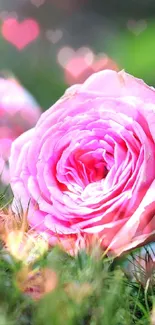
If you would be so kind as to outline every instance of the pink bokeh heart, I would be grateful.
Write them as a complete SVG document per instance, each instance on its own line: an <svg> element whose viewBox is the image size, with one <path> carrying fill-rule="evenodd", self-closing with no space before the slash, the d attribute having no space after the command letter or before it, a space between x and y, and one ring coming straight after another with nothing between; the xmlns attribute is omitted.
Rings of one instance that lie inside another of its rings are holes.
<svg viewBox="0 0 155 325"><path fill-rule="evenodd" d="M103 53L100 53L100 55L96 55L90 48L85 47L81 48L76 51L73 49L68 47L64 47L59 51L58 56L58 62L64 69L64 76L65 80L68 85L71 85L75 83L81 83L85 81L92 73L100 71L100 70L109 69L113 70L118 71L119 69L117 65L113 60Z"/></svg>
<svg viewBox="0 0 155 325"><path fill-rule="evenodd" d="M38 23L33 19L27 19L21 22L19 22L14 18L9 18L5 20L4 21L2 25L2 34L5 39L6 40L13 45L19 50L21 50L23 49L32 42L39 36L40 29Z"/></svg>
<svg viewBox="0 0 155 325"><path fill-rule="evenodd" d="M96 72L107 69L110 69L115 71L119 71L119 68L115 61L114 62L111 58L104 54L102 54L98 55L100 56L96 55L94 60L92 66L93 73Z"/></svg>

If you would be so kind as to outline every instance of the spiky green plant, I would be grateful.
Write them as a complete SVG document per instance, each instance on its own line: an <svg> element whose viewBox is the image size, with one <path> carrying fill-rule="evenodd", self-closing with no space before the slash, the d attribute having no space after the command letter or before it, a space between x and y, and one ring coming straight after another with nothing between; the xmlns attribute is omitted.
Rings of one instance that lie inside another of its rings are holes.
<svg viewBox="0 0 155 325"><path fill-rule="evenodd" d="M10 249L5 236L0 246L0 324L5 325L28 325L32 324L37 325L100 325L155 325L155 300L154 265L152 256L147 248L144 256L138 255L140 251L128 255L118 259L113 259L103 255L98 246L94 246L91 252L87 252L82 250L74 257L69 255L58 247L51 248L39 254L35 255L34 247L28 249L26 259L24 254L21 260L17 254L10 255L15 251ZM22 215L18 220L18 232L20 228L19 219L22 223ZM10 222L9 212L6 219ZM26 246L27 242L22 241ZM25 239L29 238L27 234ZM149 273L147 267L149 264Z"/></svg>

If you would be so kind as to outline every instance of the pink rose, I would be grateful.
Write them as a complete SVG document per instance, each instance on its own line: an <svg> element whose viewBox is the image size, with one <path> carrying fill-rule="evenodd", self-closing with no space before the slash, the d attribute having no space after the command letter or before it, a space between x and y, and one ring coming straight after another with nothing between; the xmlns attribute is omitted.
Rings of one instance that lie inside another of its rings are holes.
<svg viewBox="0 0 155 325"><path fill-rule="evenodd" d="M2 173L2 180L5 184L9 182L9 171L7 165L7 161L9 157L11 145L13 140L21 134L35 125L41 114L41 111L38 105L31 95L13 78L3 79L5 78L0 78L0 158L5 161L4 167Z"/></svg>
<svg viewBox="0 0 155 325"><path fill-rule="evenodd" d="M49 236L51 244L58 242L77 246L79 238L88 238L98 236L103 247L111 249L118 254L152 239L155 233L155 91L152 87L148 87L144 82L122 71L118 73L110 70L106 70L92 75L84 84L70 87L59 101L42 115L35 128L25 133L14 141L10 159L12 188L15 196L15 205L20 198L24 210L31 198L28 216L30 226L41 232L46 232Z"/></svg>

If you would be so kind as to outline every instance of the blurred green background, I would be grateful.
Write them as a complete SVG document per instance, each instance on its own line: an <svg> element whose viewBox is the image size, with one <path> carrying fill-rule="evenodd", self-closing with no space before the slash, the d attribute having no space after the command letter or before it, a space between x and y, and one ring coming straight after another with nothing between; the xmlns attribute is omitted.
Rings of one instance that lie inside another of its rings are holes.
<svg viewBox="0 0 155 325"><path fill-rule="evenodd" d="M81 70L81 64L76 62L73 58L83 55L78 53L88 50L87 61L89 68L93 61L92 52L96 62L102 58L109 57L115 62L119 69L124 69L128 72L140 78L143 78L149 85L155 85L155 0L94 0L5 0L0 0L0 71L6 71L15 75L20 81L34 96L40 104L43 110L47 109L50 106L61 96L64 91L71 83L82 82L89 73L85 71L85 67ZM31 34L34 31L23 28L23 22L30 18L38 24L39 28L39 33L37 38L19 49L12 41L18 43L19 38L26 38L25 33ZM69 58L73 60L70 72L74 78L69 82L66 77L66 60L65 53L62 52L60 65L59 52L66 47L73 51ZM16 29L17 39L15 40L15 30L10 30L6 25L9 18L17 19L18 25ZM105 68L103 64L96 69Z"/></svg>

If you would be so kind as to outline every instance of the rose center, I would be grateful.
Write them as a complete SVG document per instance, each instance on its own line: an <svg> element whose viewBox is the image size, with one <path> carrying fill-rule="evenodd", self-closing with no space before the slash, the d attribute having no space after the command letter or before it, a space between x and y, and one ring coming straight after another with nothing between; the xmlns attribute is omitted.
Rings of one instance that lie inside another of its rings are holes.
<svg viewBox="0 0 155 325"><path fill-rule="evenodd" d="M100 142L96 140L90 141L81 147L81 143L77 143L76 145L72 146L73 150L72 152L71 147L67 147L63 152L57 164L56 170L57 172L57 181L59 182L59 186L63 184L66 186L65 190L76 192L78 191L79 193L85 189L90 183L98 182L105 178L110 170L114 163L114 151L112 146L105 149L105 143Z"/></svg>
<svg viewBox="0 0 155 325"><path fill-rule="evenodd" d="M105 162L103 156L103 149L99 149L95 151L92 151L86 152L80 149L78 149L73 155L74 167L76 170L80 179L83 183L85 186L89 184L100 180L106 177L108 170Z"/></svg>

